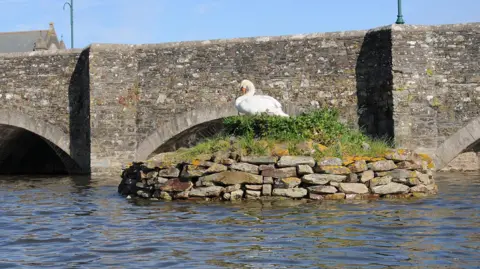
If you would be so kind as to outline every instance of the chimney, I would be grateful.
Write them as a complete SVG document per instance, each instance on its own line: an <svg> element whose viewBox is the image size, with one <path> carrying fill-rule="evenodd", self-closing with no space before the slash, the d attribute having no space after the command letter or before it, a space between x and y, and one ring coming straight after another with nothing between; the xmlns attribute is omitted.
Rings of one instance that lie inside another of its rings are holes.
<svg viewBox="0 0 480 269"><path fill-rule="evenodd" d="M66 49L65 43L64 43L63 39L63 35L61 35L61 39L59 43L59 49Z"/></svg>
<svg viewBox="0 0 480 269"><path fill-rule="evenodd" d="M56 36L56 33L54 27L54 23L52 22L49 23L49 28L47 36Z"/></svg>

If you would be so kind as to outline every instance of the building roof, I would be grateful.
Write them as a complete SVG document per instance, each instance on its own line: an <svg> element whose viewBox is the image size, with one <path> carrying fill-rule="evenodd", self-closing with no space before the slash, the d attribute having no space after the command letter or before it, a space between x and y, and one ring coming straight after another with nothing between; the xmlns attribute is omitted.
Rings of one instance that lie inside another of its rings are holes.
<svg viewBox="0 0 480 269"><path fill-rule="evenodd" d="M61 41L58 40L53 24L54 23L50 23L49 29L28 31L14 32L0 32L0 53L24 52L28 52L38 50L48 50L65 49L65 44Z"/></svg>

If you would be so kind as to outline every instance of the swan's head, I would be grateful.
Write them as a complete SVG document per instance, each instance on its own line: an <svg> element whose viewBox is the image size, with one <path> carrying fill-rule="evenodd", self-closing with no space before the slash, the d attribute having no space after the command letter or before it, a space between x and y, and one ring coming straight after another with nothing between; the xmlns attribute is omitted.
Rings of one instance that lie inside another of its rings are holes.
<svg viewBox="0 0 480 269"><path fill-rule="evenodd" d="M250 93L254 93L255 89L255 88L252 82L248 80L244 79L246 80L242 80L240 84L241 90L243 94Z"/></svg>

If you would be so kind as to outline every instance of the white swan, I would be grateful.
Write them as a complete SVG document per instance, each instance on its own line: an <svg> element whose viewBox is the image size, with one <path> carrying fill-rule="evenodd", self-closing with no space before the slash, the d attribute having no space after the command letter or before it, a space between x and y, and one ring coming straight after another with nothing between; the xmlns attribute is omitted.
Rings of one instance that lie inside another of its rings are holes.
<svg viewBox="0 0 480 269"><path fill-rule="evenodd" d="M276 115L286 117L290 116L282 111L282 105L274 98L270 96L264 95L255 95L255 88L252 82L248 80L242 80L241 85L241 89L244 94L236 99L235 104L237 111L243 114L252 115L262 113L266 113L270 115Z"/></svg>

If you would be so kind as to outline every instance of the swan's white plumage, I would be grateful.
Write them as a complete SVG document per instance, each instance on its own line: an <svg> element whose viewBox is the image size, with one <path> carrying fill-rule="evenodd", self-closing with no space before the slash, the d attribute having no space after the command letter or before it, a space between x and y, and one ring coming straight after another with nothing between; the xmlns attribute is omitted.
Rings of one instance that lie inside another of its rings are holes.
<svg viewBox="0 0 480 269"><path fill-rule="evenodd" d="M241 88L244 88L248 91L243 95L236 99L235 105L239 113L251 115L262 113L268 113L266 114L288 117L288 114L284 113L282 109L282 106L279 101L274 98L270 96L264 95L255 95L255 88L252 82L248 80L243 80L241 83Z"/></svg>

